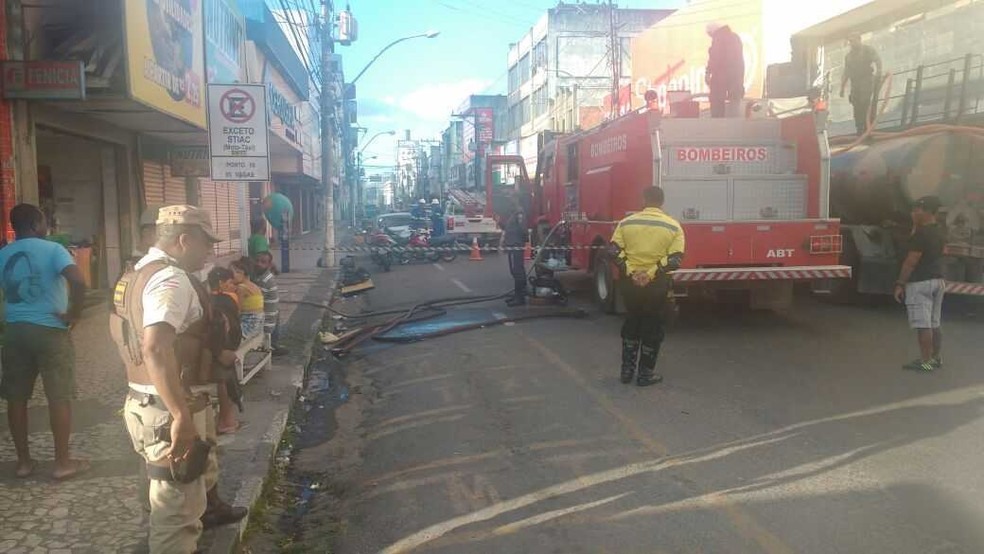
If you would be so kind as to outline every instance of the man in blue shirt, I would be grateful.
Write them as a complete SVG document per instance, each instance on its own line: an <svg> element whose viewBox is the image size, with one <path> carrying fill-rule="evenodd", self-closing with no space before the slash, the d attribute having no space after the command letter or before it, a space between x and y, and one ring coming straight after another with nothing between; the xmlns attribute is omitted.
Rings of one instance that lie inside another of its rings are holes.
<svg viewBox="0 0 984 554"><path fill-rule="evenodd" d="M10 211L10 220L17 240L0 250L0 285L3 289L5 313L5 345L2 354L3 373L0 382L0 394L8 403L8 421L18 458L15 475L22 479L33 474L37 463L30 456L28 441L28 406L38 375L42 378L47 399L51 426L54 437L55 465L52 477L57 480L69 479L89 469L88 461L72 459L69 452L69 439L71 431L71 401L75 398L74 351L69 330L80 318L86 287L82 273L64 247L44 239L48 231L44 215L38 207L28 204L19 204Z"/></svg>

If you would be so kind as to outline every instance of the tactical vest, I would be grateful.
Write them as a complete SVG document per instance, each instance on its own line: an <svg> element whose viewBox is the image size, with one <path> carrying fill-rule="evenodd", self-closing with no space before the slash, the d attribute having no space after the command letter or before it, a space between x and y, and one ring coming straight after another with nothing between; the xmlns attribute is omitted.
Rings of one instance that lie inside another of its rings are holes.
<svg viewBox="0 0 984 554"><path fill-rule="evenodd" d="M149 281L155 274L173 264L163 260L151 262L137 270L126 271L114 288L113 309L110 318L110 333L118 348L126 369L128 382L145 385L152 385L142 354L143 322L144 313L142 303L143 292ZM195 277L188 275L189 280L194 288L203 310L202 317L177 336L175 344L175 353L180 371L181 382L186 387L211 384L213 380L211 372L215 351L211 344L209 331L212 318L207 290Z"/></svg>

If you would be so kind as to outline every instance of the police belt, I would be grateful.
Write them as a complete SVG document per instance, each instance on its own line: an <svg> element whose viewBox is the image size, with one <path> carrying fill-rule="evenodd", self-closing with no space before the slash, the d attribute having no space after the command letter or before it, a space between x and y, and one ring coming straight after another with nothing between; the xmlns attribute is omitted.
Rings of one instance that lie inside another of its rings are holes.
<svg viewBox="0 0 984 554"><path fill-rule="evenodd" d="M157 406L163 410L168 410L162 397L154 394L139 392L129 387L127 394L128 397L138 402L142 407L151 406ZM198 393L186 399L190 412L193 414L201 412L210 405L208 393Z"/></svg>

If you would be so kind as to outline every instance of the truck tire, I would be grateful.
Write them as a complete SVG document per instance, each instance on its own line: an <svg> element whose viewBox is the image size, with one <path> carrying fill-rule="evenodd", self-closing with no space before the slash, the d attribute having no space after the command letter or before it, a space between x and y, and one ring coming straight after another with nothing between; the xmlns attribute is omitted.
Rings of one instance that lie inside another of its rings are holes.
<svg viewBox="0 0 984 554"><path fill-rule="evenodd" d="M597 304L603 313L610 314L616 313L616 301L617 293L615 289L614 273L610 257L604 250L596 252L593 265L594 295Z"/></svg>

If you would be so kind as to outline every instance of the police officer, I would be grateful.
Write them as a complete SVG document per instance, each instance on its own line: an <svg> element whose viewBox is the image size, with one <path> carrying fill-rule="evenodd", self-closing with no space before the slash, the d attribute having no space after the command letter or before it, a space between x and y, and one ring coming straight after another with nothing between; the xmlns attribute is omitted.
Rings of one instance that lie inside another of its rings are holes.
<svg viewBox="0 0 984 554"><path fill-rule="evenodd" d="M160 209L157 221L157 242L135 266L134 270L126 273L116 286L110 329L126 368L128 392L124 408L124 419L135 450L145 459L150 480L150 517L149 546L151 553L186 553L195 551L202 528L201 518L206 510L207 491L218 478L214 456L202 456L208 450L201 439L209 436L209 390L214 388L209 374L216 359L224 364L231 353L214 348L208 336L210 314L207 291L192 273L202 269L214 243L219 241L213 230L209 213L193 206L169 206Z"/></svg>
<svg viewBox="0 0 984 554"><path fill-rule="evenodd" d="M668 273L680 267L685 247L684 233L679 223L662 211L664 193L661 188L651 187L644 190L644 209L623 219L618 225L612 237L622 275L619 285L625 302L627 314L621 330L622 348L621 381L626 384L631 382L638 366L637 386L648 386L662 381L662 376L655 373L656 362L664 336L664 312L673 283Z"/></svg>
<svg viewBox="0 0 984 554"><path fill-rule="evenodd" d="M499 248L507 247L510 272L514 282L514 289L513 296L506 300L507 305L511 307L526 305L527 288L526 271L524 263L524 255L523 248L527 234L526 215L516 194L509 198L511 203L510 213L502 225L504 231L500 237Z"/></svg>

